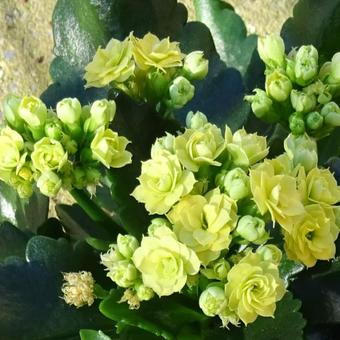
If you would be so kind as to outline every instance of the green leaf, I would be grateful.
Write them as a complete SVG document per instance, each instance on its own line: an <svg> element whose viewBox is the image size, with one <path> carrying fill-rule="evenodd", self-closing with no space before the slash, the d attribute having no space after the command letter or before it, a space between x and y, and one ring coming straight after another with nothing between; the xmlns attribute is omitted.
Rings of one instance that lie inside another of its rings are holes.
<svg viewBox="0 0 340 340"><path fill-rule="evenodd" d="M89 328L106 329L112 326L112 322L102 317L98 311L96 303L90 307L83 307L79 309L66 305L61 298L62 272L86 270L91 271L97 281L101 281L102 270L99 266L99 259L94 254L89 246L80 243L75 249L65 240L61 239L57 241L44 236L35 236L29 240L26 249L26 260L12 257L0 264L0 319L1 339L7 340L16 339L27 340L36 339L63 338L70 339L77 336L80 328Z"/></svg>
<svg viewBox="0 0 340 340"><path fill-rule="evenodd" d="M123 324L140 328L161 337L168 339L175 339L176 335L182 327L194 322L199 322L208 318L195 309L190 306L190 300L186 300L183 296L164 297L160 299L156 298L146 302L142 302L139 310L129 310L127 303L119 303L123 293L123 290L112 290L110 294L106 299L102 301L99 308L102 313L109 318L115 321Z"/></svg>
<svg viewBox="0 0 340 340"><path fill-rule="evenodd" d="M59 220L55 218L50 218L38 228L37 233L39 235L45 236L56 239L63 237L66 238L70 237L64 232L63 226Z"/></svg>
<svg viewBox="0 0 340 340"><path fill-rule="evenodd" d="M111 340L111 338L100 330L99 331L87 329L83 329L79 332L81 340Z"/></svg>
<svg viewBox="0 0 340 340"><path fill-rule="evenodd" d="M325 1L311 0L300 0L294 8L293 17L288 19L283 26L281 33L285 41L287 51L294 47L311 44L317 48L322 62L329 60L334 54L340 50L340 42L339 38L340 24L340 0Z"/></svg>
<svg viewBox="0 0 340 340"><path fill-rule="evenodd" d="M99 251L106 251L109 249L110 243L109 241L99 239L91 237L87 237L89 238L86 238L86 241L90 246Z"/></svg>
<svg viewBox="0 0 340 340"><path fill-rule="evenodd" d="M45 196L35 191L30 199L20 199L15 189L14 189L0 180L0 223L6 221L7 221L21 229L28 229L35 232L42 223L46 221L48 212L48 204L49 200Z"/></svg>
<svg viewBox="0 0 340 340"><path fill-rule="evenodd" d="M0 261L2 261L6 258L10 256L15 256L19 257L24 258L25 254L26 244L28 240L28 236L20 230L14 226L7 222L5 222L0 225Z"/></svg>
<svg viewBox="0 0 340 340"><path fill-rule="evenodd" d="M307 271L301 273L291 284L291 288L295 296L299 298L302 302L302 311L308 321L309 325L327 325L336 324L340 328L340 288L339 284L340 280L340 257L336 257L335 259L329 262L324 261L320 261L312 268Z"/></svg>
<svg viewBox="0 0 340 340"><path fill-rule="evenodd" d="M287 292L283 299L277 303L277 305L274 318L264 317L259 317L255 322L250 324L243 329L244 340L266 340L270 339L281 340L289 340L293 339L296 340L303 339L303 329L306 323L302 315L299 311L302 303L298 300L293 298L293 295L289 292Z"/></svg>
<svg viewBox="0 0 340 340"><path fill-rule="evenodd" d="M246 28L242 20L232 9L229 5L219 0L194 0L197 18L208 26L212 34L217 51L224 62L228 67L232 67L238 70L242 75L246 74L248 67L257 44L257 39L255 35L251 35L247 36Z"/></svg>
<svg viewBox="0 0 340 340"><path fill-rule="evenodd" d="M318 142L318 149L319 163L320 165L324 165L331 157L339 157L340 155L340 140L338 137L340 132L340 128L338 127L337 127L330 136L327 137L319 141Z"/></svg>
<svg viewBox="0 0 340 340"><path fill-rule="evenodd" d="M299 273L305 269L304 265L298 262L291 260L288 259L285 253L284 252L279 268L280 272L280 276L285 282L286 286L288 286L291 279L292 280Z"/></svg>

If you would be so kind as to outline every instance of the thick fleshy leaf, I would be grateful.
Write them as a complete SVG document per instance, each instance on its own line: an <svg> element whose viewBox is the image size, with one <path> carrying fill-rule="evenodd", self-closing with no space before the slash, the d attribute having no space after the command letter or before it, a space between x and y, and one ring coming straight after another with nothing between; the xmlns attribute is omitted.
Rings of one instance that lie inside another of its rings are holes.
<svg viewBox="0 0 340 340"><path fill-rule="evenodd" d="M257 39L255 35L247 36L246 28L242 20L233 10L229 5L222 1L218 0L194 0L197 18L208 26L212 34L217 51L223 61L228 67L232 67L238 70L242 75L246 74L249 65L257 43Z"/></svg>
<svg viewBox="0 0 340 340"><path fill-rule="evenodd" d="M49 199L35 191L30 199L21 199L13 188L1 181L0 182L0 222L7 221L21 229L28 229L35 233L37 229L47 218Z"/></svg>
<svg viewBox="0 0 340 340"><path fill-rule="evenodd" d="M340 0L325 1L311 0L300 0L294 8L294 12L293 17L288 19L283 26L281 33L285 41L287 51L294 47L304 45L313 44L318 50L322 61L330 60L334 53L340 51L340 42L339 38L340 28Z"/></svg>
<svg viewBox="0 0 340 340"><path fill-rule="evenodd" d="M15 256L23 258L25 257L26 244L28 240L28 236L24 232L7 222L3 222L5 223L0 224L0 262L10 256Z"/></svg>
<svg viewBox="0 0 340 340"><path fill-rule="evenodd" d="M1 339L7 340L16 339L21 340L59 338L72 339L78 335L81 328L103 328L112 327L112 323L99 314L96 305L79 309L66 305L61 297L62 272L85 270L89 270L94 273L101 272L98 268L99 259L94 254L89 246L80 243L75 249L65 240L61 239L57 241L43 236L35 236L28 242L26 250L26 261L15 257L10 258L0 265L0 319ZM95 279L102 279L95 274Z"/></svg>
<svg viewBox="0 0 340 340"><path fill-rule="evenodd" d="M112 290L109 296L100 303L100 311L107 317L122 324L137 327L166 339L175 339L175 337L183 326L188 324L202 321L207 319L206 316L197 311L197 306L194 307L190 305L190 300L186 300L183 296L173 296L166 298L159 299L155 298L147 302L142 302L139 310L129 310L127 303L119 303L123 293L123 290Z"/></svg>
<svg viewBox="0 0 340 340"><path fill-rule="evenodd" d="M306 323L302 315L299 311L301 307L301 301L294 298L292 294L288 292L281 301L278 302L276 308L274 318L264 317L259 317L255 322L250 324L243 328L244 340L269 340L267 339L286 340L291 339L298 340L303 339L303 329Z"/></svg>
<svg viewBox="0 0 340 340"><path fill-rule="evenodd" d="M291 287L294 294L297 297L302 301L302 311L310 325L323 325L336 324L340 327L340 288L339 284L340 276L340 258L339 257L329 262L321 261L314 267L305 272L301 273L297 279L293 281Z"/></svg>
<svg viewBox="0 0 340 340"><path fill-rule="evenodd" d="M111 340L111 337L110 337L100 330L99 331L87 329L83 329L79 332L81 340Z"/></svg>
<svg viewBox="0 0 340 340"><path fill-rule="evenodd" d="M288 286L291 279L292 280L299 273L305 269L304 265L298 262L294 261L288 259L285 253L283 255L283 259L281 260L279 268L280 272L280 276L285 282L286 286Z"/></svg>

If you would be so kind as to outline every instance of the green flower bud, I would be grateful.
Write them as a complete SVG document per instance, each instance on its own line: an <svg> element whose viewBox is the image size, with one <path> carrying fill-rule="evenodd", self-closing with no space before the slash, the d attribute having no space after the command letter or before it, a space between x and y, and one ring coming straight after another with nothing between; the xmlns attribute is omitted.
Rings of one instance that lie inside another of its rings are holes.
<svg viewBox="0 0 340 340"><path fill-rule="evenodd" d="M305 168L306 172L317 166L318 162L318 157L316 141L305 134L299 136L295 136L291 133L284 141L284 148L288 156L293 162L294 166L301 165Z"/></svg>
<svg viewBox="0 0 340 340"><path fill-rule="evenodd" d="M153 290L151 288L147 287L143 284L141 283L139 283L135 285L135 288L138 300L141 301L147 301L153 298L155 294Z"/></svg>
<svg viewBox="0 0 340 340"><path fill-rule="evenodd" d="M21 98L15 95L12 94L8 94L10 95L5 96L2 102L2 110L7 123L14 129L19 132L23 132L24 130L24 123L23 119L19 116L18 111L21 100Z"/></svg>
<svg viewBox="0 0 340 340"><path fill-rule="evenodd" d="M237 225L236 229L236 233L240 236L247 241L257 244L261 244L265 242L269 238L269 234L265 231L265 223L262 219L248 215L247 215L240 218Z"/></svg>
<svg viewBox="0 0 340 340"><path fill-rule="evenodd" d="M266 78L266 80L265 85L267 94L276 101L281 102L285 101L289 96L292 89L292 84L288 77L284 74L283 73L276 70L269 74Z"/></svg>
<svg viewBox="0 0 340 340"><path fill-rule="evenodd" d="M222 258L213 263L213 270L216 276L216 278L222 281L225 281L227 277L227 275L231 267L229 263L229 262Z"/></svg>
<svg viewBox="0 0 340 340"><path fill-rule="evenodd" d="M295 79L296 83L302 86L306 86L314 80L318 73L318 51L314 46L310 45L306 46L306 45L300 47L296 53L295 60L295 69L294 67L295 75Z"/></svg>
<svg viewBox="0 0 340 340"><path fill-rule="evenodd" d="M74 187L78 189L82 189L87 185L86 174L85 170L82 168L78 167L74 169L73 174L73 181L72 183Z"/></svg>
<svg viewBox="0 0 340 340"><path fill-rule="evenodd" d="M295 83L296 82L295 73L295 60L294 62L295 54L296 54L294 50L293 51L292 56L287 58L286 59L286 67L285 71L288 77L291 81L291 82Z"/></svg>
<svg viewBox="0 0 340 340"><path fill-rule="evenodd" d="M254 89L255 95L253 95L245 96L245 100L251 103L251 106L252 110L256 117L265 121L269 123L273 123L278 121L280 118L273 108L273 103L271 99L270 99L265 91L260 89Z"/></svg>
<svg viewBox="0 0 340 340"><path fill-rule="evenodd" d="M184 61L183 70L185 77L192 81L195 80L201 80L205 78L208 73L209 60L208 62L208 60L204 58L204 53L201 51L195 51L190 53L185 57Z"/></svg>
<svg viewBox="0 0 340 340"><path fill-rule="evenodd" d="M163 153L164 150L168 151L172 154L174 154L175 153L174 148L175 136L166 132L166 136L162 137L156 139L155 143L152 145L151 150L151 158L156 158L158 154Z"/></svg>
<svg viewBox="0 0 340 340"><path fill-rule="evenodd" d="M18 184L16 188L18 194L21 199L26 199L31 197L33 193L33 188L31 183L27 181L23 181Z"/></svg>
<svg viewBox="0 0 340 340"><path fill-rule="evenodd" d="M130 235L124 235L118 234L117 241L117 247L119 252L127 259L131 259L132 256L135 251L139 246L139 242L138 241L134 236Z"/></svg>
<svg viewBox="0 0 340 340"><path fill-rule="evenodd" d="M227 302L223 287L211 286L204 290L201 294L199 300L199 305L205 315L210 316L214 316L219 314L222 308Z"/></svg>
<svg viewBox="0 0 340 340"><path fill-rule="evenodd" d="M265 64L271 68L281 68L285 66L285 48L284 43L281 37L277 35L272 34L265 37L259 37L257 47L259 55L262 60Z"/></svg>
<svg viewBox="0 0 340 340"><path fill-rule="evenodd" d="M318 112L314 111L314 112L309 113L306 118L306 124L308 129L312 130L316 130L320 129L323 125L324 119L322 115Z"/></svg>
<svg viewBox="0 0 340 340"><path fill-rule="evenodd" d="M337 53L333 55L330 67L330 83L340 83L340 52L337 52Z"/></svg>
<svg viewBox="0 0 340 340"><path fill-rule="evenodd" d="M76 141L71 139L70 139L64 143L65 150L66 150L68 154L73 155L78 151L78 145Z"/></svg>
<svg viewBox="0 0 340 340"><path fill-rule="evenodd" d="M181 108L186 104L192 99L194 95L195 87L191 84L189 80L188 80L182 76L178 76L180 77L175 78L169 88L169 90L170 100L169 105L174 108L177 109Z"/></svg>
<svg viewBox="0 0 340 340"><path fill-rule="evenodd" d="M293 114L289 117L289 127L293 134L296 135L300 135L304 133L305 131L305 125L304 120L299 116L301 115Z"/></svg>
<svg viewBox="0 0 340 340"><path fill-rule="evenodd" d="M30 128L37 129L43 127L47 118L47 109L44 103L40 99L33 96L25 96L21 101L18 110L19 116L27 123Z"/></svg>
<svg viewBox="0 0 340 340"><path fill-rule="evenodd" d="M147 99L150 100L158 101L164 97L166 96L169 86L170 79L169 78L169 73L164 73L157 69L157 70L148 73L146 77L145 92Z"/></svg>
<svg viewBox="0 0 340 340"><path fill-rule="evenodd" d="M74 125L79 123L82 111L81 105L78 99L76 98L64 98L64 99L58 102L56 106L56 112L59 119L66 125Z"/></svg>
<svg viewBox="0 0 340 340"><path fill-rule="evenodd" d="M282 253L280 249L276 246L273 244L265 244L256 249L256 253L260 254L263 260L272 262L277 265L279 265L281 261L282 257Z"/></svg>
<svg viewBox="0 0 340 340"><path fill-rule="evenodd" d="M33 176L33 174L30 168L26 162L26 165L24 165L18 169L17 167L17 175L22 179L25 181L31 181Z"/></svg>
<svg viewBox="0 0 340 340"><path fill-rule="evenodd" d="M51 171L44 171L37 181L37 186L42 194L43 194L49 197L55 197L58 193L61 188L62 184L62 181L58 175Z"/></svg>
<svg viewBox="0 0 340 340"><path fill-rule="evenodd" d="M108 273L107 276L119 286L125 288L127 288L133 286L138 278L138 273L136 267L131 263L127 260L121 260L114 265Z"/></svg>
<svg viewBox="0 0 340 340"><path fill-rule="evenodd" d="M318 77L322 82L328 83L329 78L331 73L331 62L325 62L321 67L319 72Z"/></svg>
<svg viewBox="0 0 340 340"><path fill-rule="evenodd" d="M195 114L193 111L191 111L187 114L186 119L186 126L191 129L197 129L197 130L201 128L208 123L208 119L207 119L206 115L199 111L198 110Z"/></svg>
<svg viewBox="0 0 340 340"><path fill-rule="evenodd" d="M290 94L291 103L296 112L306 113L312 111L316 106L316 98L314 94L307 94L303 92L297 91L299 90L292 90Z"/></svg>
<svg viewBox="0 0 340 340"><path fill-rule="evenodd" d="M45 126L45 132L46 136L52 139L59 141L61 141L64 135L60 121L56 119L51 119L53 120L48 121Z"/></svg>
<svg viewBox="0 0 340 340"><path fill-rule="evenodd" d="M101 176L101 175L100 171L95 168L91 168L93 167L89 168L88 168L85 170L86 174L86 181L91 184L95 184L99 183Z"/></svg>
<svg viewBox="0 0 340 340"><path fill-rule="evenodd" d="M323 107L321 110L321 114L324 118L325 123L326 125L335 126L340 126L340 109L338 105L334 102L330 102L323 106Z"/></svg>
<svg viewBox="0 0 340 340"><path fill-rule="evenodd" d="M148 228L148 235L154 237L158 228L163 227L171 228L171 224L167 219L163 218L155 218L151 220L151 223Z"/></svg>
<svg viewBox="0 0 340 340"><path fill-rule="evenodd" d="M223 170L220 174L217 175L216 179L216 183L222 191L226 192L231 198L235 200L239 200L244 198L250 195L250 184L248 176L243 169L238 167L228 171Z"/></svg>

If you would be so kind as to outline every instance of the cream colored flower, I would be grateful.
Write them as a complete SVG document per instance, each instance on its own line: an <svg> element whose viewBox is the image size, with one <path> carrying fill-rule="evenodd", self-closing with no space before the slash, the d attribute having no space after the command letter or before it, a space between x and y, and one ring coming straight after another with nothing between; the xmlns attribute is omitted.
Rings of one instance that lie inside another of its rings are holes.
<svg viewBox="0 0 340 340"><path fill-rule="evenodd" d="M83 271L79 272L73 272L63 273L64 281L61 289L64 295L63 298L67 304L76 306L78 308L86 305L91 306L94 301L94 284L95 282L90 272Z"/></svg>
<svg viewBox="0 0 340 340"><path fill-rule="evenodd" d="M174 231L179 240L195 251L198 256L204 265L218 258L222 250L228 249L231 239L230 233L235 228L237 221L237 209L235 201L231 199L226 195L220 193L219 188L211 191L204 196L196 195L189 195L181 199L180 201L167 215L170 220L174 225Z"/></svg>
<svg viewBox="0 0 340 340"><path fill-rule="evenodd" d="M308 267L312 267L316 264L317 260L327 260L334 258L336 249L334 242L338 236L339 230L335 223L335 216L332 207L323 207L319 204L313 204L305 207L305 213L292 220L291 232L289 233L285 232L285 249L288 256L291 259L300 261Z"/></svg>
<svg viewBox="0 0 340 340"><path fill-rule="evenodd" d="M87 87L103 87L112 82L120 83L124 82L130 78L134 72L135 66L132 57L132 44L129 38L126 38L123 42L115 39L111 39L105 48L99 48L96 53L93 59L85 68L86 72L84 77Z"/></svg>
<svg viewBox="0 0 340 340"><path fill-rule="evenodd" d="M94 138L91 143L90 147L92 151L93 158L101 162L104 166L108 168L112 167L115 168L119 168L131 163L132 154L130 152L126 151L126 147L129 142L126 138L118 135L118 133L104 127L98 129Z"/></svg>
<svg viewBox="0 0 340 340"><path fill-rule="evenodd" d="M166 151L163 151L156 154L155 158L154 158L142 163L142 171L140 176L138 179L140 183L133 192L132 195L138 201L144 203L147 211L151 214L164 214L182 197L186 195L192 190L193 186L196 181L192 172L183 169L176 155L174 155Z"/></svg>
<svg viewBox="0 0 340 340"><path fill-rule="evenodd" d="M228 281L225 287L225 292L228 302L228 306L230 310L235 312L244 323L246 325L255 321L259 315L266 317L273 317L276 307L276 302L280 300L285 294L285 286L283 281L279 276L278 266L269 261L264 261L259 254L248 253L241 261L232 267L228 274Z"/></svg>
<svg viewBox="0 0 340 340"><path fill-rule="evenodd" d="M245 129L239 129L233 134L228 126L226 126L225 133L226 147L232 157L233 162L236 166L247 167L256 163L266 157L270 149L267 146L266 137L256 135L256 133L252 134L247 133Z"/></svg>
<svg viewBox="0 0 340 340"><path fill-rule="evenodd" d="M276 220L281 226L289 232L292 224L291 220L304 212L304 208L301 195L297 188L297 179L289 174L277 174L275 169L283 170L286 166L278 167L277 160L272 161L266 160L250 171L250 185L254 200L263 216L268 210L274 223Z"/></svg>
<svg viewBox="0 0 340 340"><path fill-rule="evenodd" d="M148 33L141 39L131 36L131 39L133 43L133 55L137 65L141 70L146 71L152 67L159 69L165 72L167 68L178 67L182 66L182 62L183 56L180 50L178 42L170 42L170 38L166 38L161 40L156 36L151 33Z"/></svg>
<svg viewBox="0 0 340 340"><path fill-rule="evenodd" d="M198 171L201 165L208 165L221 166L220 162L216 161L216 158L221 154L225 147L225 142L222 136L221 130L215 125L207 123L200 130L188 129L183 134L176 137L174 145L175 151L181 163L188 169L192 171Z"/></svg>
<svg viewBox="0 0 340 340"><path fill-rule="evenodd" d="M175 235L170 229L166 230L162 233L160 228L169 229L166 227L158 227L156 236L151 236L143 237L140 247L135 251L132 259L136 267L142 274L142 279L145 286L150 288L159 296L167 296L180 291L184 286L187 280L188 275L194 275L199 272L200 262L194 251L178 241Z"/></svg>

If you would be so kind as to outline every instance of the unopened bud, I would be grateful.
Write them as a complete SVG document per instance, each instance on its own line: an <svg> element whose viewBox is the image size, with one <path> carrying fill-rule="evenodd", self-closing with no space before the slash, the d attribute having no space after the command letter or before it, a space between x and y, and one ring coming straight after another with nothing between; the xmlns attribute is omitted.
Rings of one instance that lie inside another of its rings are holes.
<svg viewBox="0 0 340 340"><path fill-rule="evenodd" d="M312 130L316 130L320 129L323 125L324 118L323 117L319 112L314 111L309 113L306 118L306 124L308 129Z"/></svg>
<svg viewBox="0 0 340 340"><path fill-rule="evenodd" d="M139 242L138 241L134 236L130 235L125 235L119 234L117 238L117 247L119 252L127 259L131 259L131 258L135 251L139 246Z"/></svg>
<svg viewBox="0 0 340 340"><path fill-rule="evenodd" d="M266 79L265 85L267 94L276 101L281 102L285 101L289 96L292 89L292 84L288 77L284 74L276 70L267 76Z"/></svg>
<svg viewBox="0 0 340 340"><path fill-rule="evenodd" d="M186 119L186 125L188 128L195 129L199 129L201 128L208 123L208 120L205 114L199 111L198 110L195 114L193 111L191 111L187 114Z"/></svg>
<svg viewBox="0 0 340 340"><path fill-rule="evenodd" d="M194 51L189 54L185 57L184 62L183 68L184 74L189 80L201 80L205 78L208 72L209 61L208 60L204 58L204 53L201 51Z"/></svg>
<svg viewBox="0 0 340 340"><path fill-rule="evenodd" d="M269 234L265 231L265 223L262 219L248 215L241 217L237 224L236 233L240 235L244 240L257 244L261 244L265 242L269 238Z"/></svg>
<svg viewBox="0 0 340 340"><path fill-rule="evenodd" d="M169 88L170 101L169 103L173 108L177 109L181 108L186 104L193 98L194 94L195 88L190 82L190 81L185 78L181 76L175 78Z"/></svg>
<svg viewBox="0 0 340 340"><path fill-rule="evenodd" d="M265 64L271 68L280 68L284 67L285 63L285 48L284 43L281 37L277 35L272 34L265 37L259 37L257 47L259 55Z"/></svg>
<svg viewBox="0 0 340 340"><path fill-rule="evenodd" d="M311 45L307 45L309 46L304 45L299 48L296 54L295 59L295 79L296 83L302 86L305 86L309 84L314 80L318 73L318 52L316 48Z"/></svg>
<svg viewBox="0 0 340 340"><path fill-rule="evenodd" d="M296 112L306 113L311 111L315 108L316 104L316 98L314 94L307 94L303 92L295 90L292 90L290 96L291 101L292 105Z"/></svg>

